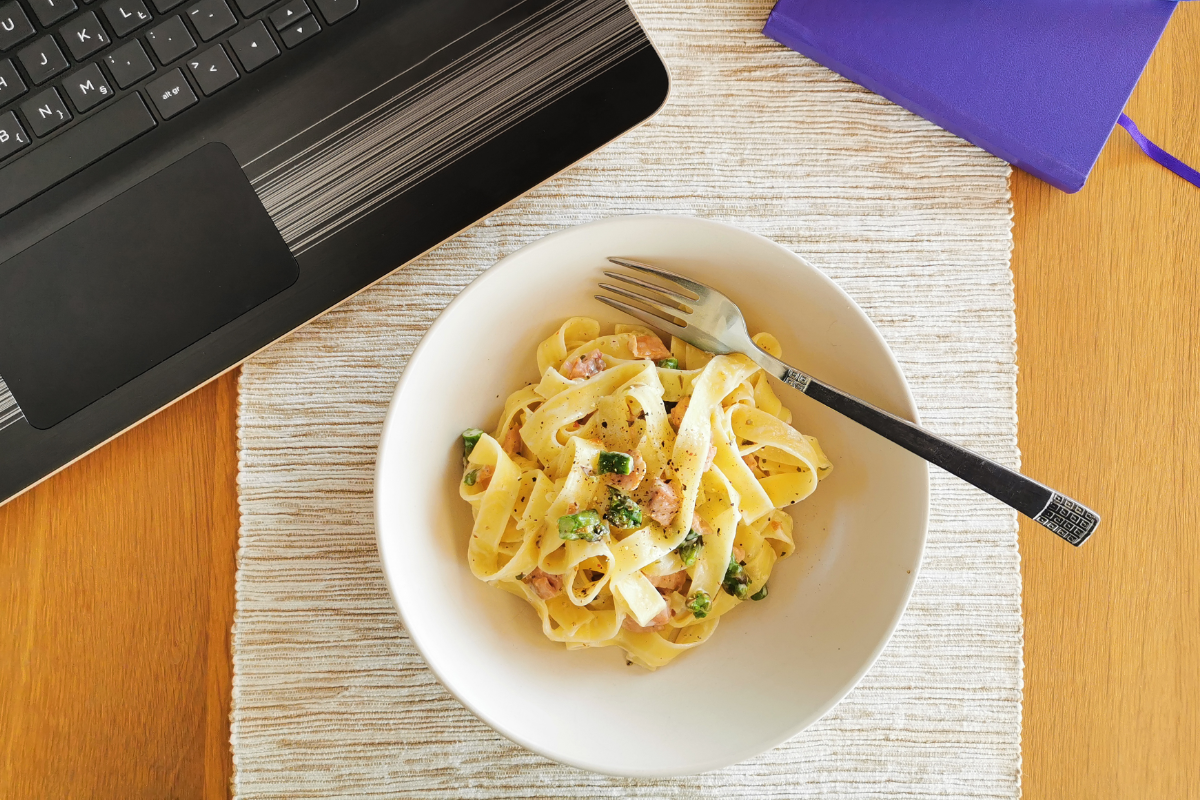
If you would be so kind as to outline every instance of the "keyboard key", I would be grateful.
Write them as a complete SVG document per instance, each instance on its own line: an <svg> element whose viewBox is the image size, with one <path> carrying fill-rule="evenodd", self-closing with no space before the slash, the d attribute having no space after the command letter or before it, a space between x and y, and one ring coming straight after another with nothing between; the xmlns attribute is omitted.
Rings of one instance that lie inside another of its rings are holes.
<svg viewBox="0 0 1200 800"><path fill-rule="evenodd" d="M155 8L161 13L165 13L170 10L182 4L185 0L153 0Z"/></svg>
<svg viewBox="0 0 1200 800"><path fill-rule="evenodd" d="M249 17L258 13L272 4L276 0L235 0L238 6L244 16Z"/></svg>
<svg viewBox="0 0 1200 800"><path fill-rule="evenodd" d="M110 39L94 13L89 12L69 22L60 29L60 34L66 42L76 61L81 61L110 44Z"/></svg>
<svg viewBox="0 0 1200 800"><path fill-rule="evenodd" d="M35 135L41 138L72 119L71 114L54 88L49 88L24 103L22 109Z"/></svg>
<svg viewBox="0 0 1200 800"><path fill-rule="evenodd" d="M28 90L12 61L0 59L0 107L24 94Z"/></svg>
<svg viewBox="0 0 1200 800"><path fill-rule="evenodd" d="M204 95L211 96L240 77L221 45L217 45L191 59L187 62L192 74Z"/></svg>
<svg viewBox="0 0 1200 800"><path fill-rule="evenodd" d="M13 112L0 114L0 161L28 145L30 140Z"/></svg>
<svg viewBox="0 0 1200 800"><path fill-rule="evenodd" d="M237 19L223 0L202 0L187 9L187 15L195 27L202 40L209 41L237 24Z"/></svg>
<svg viewBox="0 0 1200 800"><path fill-rule="evenodd" d="M46 36L23 49L18 55L30 78L35 85L43 83L55 75L65 71L70 65L51 36Z"/></svg>
<svg viewBox="0 0 1200 800"><path fill-rule="evenodd" d="M251 72L278 56L280 52L263 22L259 21L248 28L234 35L229 41L245 72Z"/></svg>
<svg viewBox="0 0 1200 800"><path fill-rule="evenodd" d="M123 37L152 20L152 15L141 0L111 0L102 7L111 28L117 37Z"/></svg>
<svg viewBox="0 0 1200 800"><path fill-rule="evenodd" d="M22 9L16 2L10 2L0 5L0 51L8 50L23 41L34 35L35 30Z"/></svg>
<svg viewBox="0 0 1200 800"><path fill-rule="evenodd" d="M148 32L147 39L161 63L166 65L196 48L196 44L181 17L175 16Z"/></svg>
<svg viewBox="0 0 1200 800"><path fill-rule="evenodd" d="M137 93L133 93L102 109L61 134L22 155L0 169L0 215L5 214L157 126L156 122Z"/></svg>
<svg viewBox="0 0 1200 800"><path fill-rule="evenodd" d="M172 118L196 103L197 98L180 69L175 69L166 75L148 84L146 90L164 120Z"/></svg>
<svg viewBox="0 0 1200 800"><path fill-rule="evenodd" d="M114 79L119 87L123 89L127 88L155 71L153 64L139 41L135 39L106 56L105 60Z"/></svg>
<svg viewBox="0 0 1200 800"><path fill-rule="evenodd" d="M83 113L88 111L112 96L113 92L97 64L91 64L68 77L63 84L65 90L78 112Z"/></svg>
<svg viewBox="0 0 1200 800"><path fill-rule="evenodd" d="M334 24L358 9L359 5L359 0L314 0L317 6L328 24Z"/></svg>
<svg viewBox="0 0 1200 800"><path fill-rule="evenodd" d="M287 48L293 48L320 32L321 28L315 17L310 16L280 33L281 39Z"/></svg>
<svg viewBox="0 0 1200 800"><path fill-rule="evenodd" d="M29 3L42 25L47 27L61 20L76 10L77 6L73 0L29 0Z"/></svg>
<svg viewBox="0 0 1200 800"><path fill-rule="evenodd" d="M311 13L310 8L304 0L290 0L277 10L272 12L269 17L276 30L281 31Z"/></svg>

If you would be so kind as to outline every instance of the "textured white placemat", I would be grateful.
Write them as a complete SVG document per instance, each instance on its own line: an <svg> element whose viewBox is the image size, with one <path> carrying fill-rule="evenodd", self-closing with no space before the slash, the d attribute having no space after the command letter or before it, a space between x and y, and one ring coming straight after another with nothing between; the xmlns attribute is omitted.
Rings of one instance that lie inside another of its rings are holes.
<svg viewBox="0 0 1200 800"><path fill-rule="evenodd" d="M635 0L634 5L674 75L673 97L657 119L251 361L242 372L239 419L241 528L234 649L233 748L239 798L864 797L1016 798L1020 793L1022 626L1015 514L934 469L931 526L924 566L906 616L879 662L839 707L786 745L728 770L676 781L624 781L562 767L511 744L468 713L433 678L409 642L390 601L377 560L372 522L372 475L379 432L394 385L424 330L459 290L497 259L548 233L605 216L654 211L721 219L770 237L807 257L840 283L877 323L907 372L926 425L1011 466L1017 466L1013 294L1009 267L1011 216L1007 165L759 35L772 0Z"/></svg>

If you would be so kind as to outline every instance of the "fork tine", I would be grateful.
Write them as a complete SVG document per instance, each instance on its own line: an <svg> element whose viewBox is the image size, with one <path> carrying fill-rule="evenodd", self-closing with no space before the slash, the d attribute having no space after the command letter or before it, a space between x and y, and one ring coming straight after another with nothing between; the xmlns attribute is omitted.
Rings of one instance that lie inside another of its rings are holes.
<svg viewBox="0 0 1200 800"><path fill-rule="evenodd" d="M594 295L595 299L640 320L653 327L657 328L675 336L682 337L684 328L672 322L621 301L601 295Z"/></svg>
<svg viewBox="0 0 1200 800"><path fill-rule="evenodd" d="M687 319L689 312L681 310L659 301L611 284L599 283L600 288L637 302L646 305L670 318Z"/></svg>
<svg viewBox="0 0 1200 800"><path fill-rule="evenodd" d="M634 285L647 290L652 291L686 305L697 301L673 290L661 287L633 276L629 276L610 271L604 271L603 274L610 278Z"/></svg>
<svg viewBox="0 0 1200 800"><path fill-rule="evenodd" d="M676 273L622 257L608 257L609 261L620 266L650 274L679 285L697 295L697 299L704 297L709 292L710 288Z"/></svg>

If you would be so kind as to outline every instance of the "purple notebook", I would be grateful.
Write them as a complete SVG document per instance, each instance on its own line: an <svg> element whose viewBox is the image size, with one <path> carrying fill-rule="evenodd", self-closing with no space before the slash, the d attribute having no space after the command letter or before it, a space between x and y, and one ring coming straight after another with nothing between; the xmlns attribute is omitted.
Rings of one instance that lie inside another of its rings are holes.
<svg viewBox="0 0 1200 800"><path fill-rule="evenodd" d="M1177 5L1169 0L779 0L765 26L764 34L1069 193L1081 189Z"/></svg>

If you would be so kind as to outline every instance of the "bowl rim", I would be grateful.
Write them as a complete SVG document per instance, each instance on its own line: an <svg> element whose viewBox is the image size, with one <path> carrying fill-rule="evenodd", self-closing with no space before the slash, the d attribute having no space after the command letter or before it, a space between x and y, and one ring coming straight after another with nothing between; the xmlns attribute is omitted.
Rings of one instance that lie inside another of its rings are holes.
<svg viewBox="0 0 1200 800"><path fill-rule="evenodd" d="M923 567L928 537L931 498L928 463L924 462L921 474L925 501L922 507L917 558L903 594L883 636L860 667L830 699L764 746L754 745L719 759L709 759L693 769L627 769L618 771L599 762L552 753L521 736L462 696L447 679L409 623L384 557L385 543L381 532L384 516L381 475L386 443L397 420L397 408L410 373L407 367L420 357L427 344L458 305L504 272L502 267L585 229L653 220L727 229L726 233L755 237L787 258L799 262L843 299L850 311L866 322L869 333L884 349L900 382L906 408L899 410L920 425L920 417L915 398L900 363L879 329L857 302L831 278L799 254L765 236L722 221L688 215L651 213L610 216L558 230L526 244L497 261L474 278L442 311L426 331L406 362L388 407L377 448L373 489L374 526L378 557L391 599L409 639L439 683L466 709L502 736L528 750L560 764L611 777L635 779L660 779L696 775L732 766L778 747L821 719L859 685L891 641L909 605L916 582Z"/></svg>

